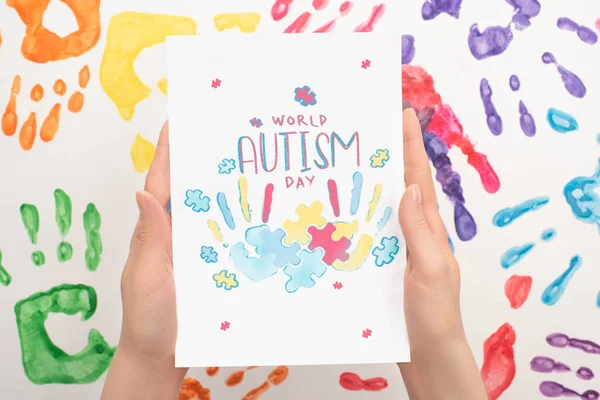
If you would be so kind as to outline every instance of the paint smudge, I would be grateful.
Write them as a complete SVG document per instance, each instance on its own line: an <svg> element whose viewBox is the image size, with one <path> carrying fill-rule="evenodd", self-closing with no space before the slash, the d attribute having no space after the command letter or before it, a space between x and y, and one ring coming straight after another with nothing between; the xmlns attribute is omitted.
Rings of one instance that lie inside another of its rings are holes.
<svg viewBox="0 0 600 400"><path fill-rule="evenodd" d="M75 355L68 354L53 343L45 327L45 323L50 313L62 313L69 315L81 314L84 321L88 320L95 314L97 303L96 291L91 287L84 285L73 285L65 284L53 288L45 292L37 293L17 303L14 308L20 341L23 367L27 377L33 384L85 384L92 383L99 379L108 368L116 348L109 346L98 330L92 328L88 335L88 345Z"/></svg>
<svg viewBox="0 0 600 400"><path fill-rule="evenodd" d="M357 212L360 204L361 192L362 194L363 177L362 173L357 171L353 176L353 188L351 192L351 207L350 209L351 215L355 215Z"/></svg>
<svg viewBox="0 0 600 400"><path fill-rule="evenodd" d="M44 95L44 91L43 87L39 84L36 84L31 90L30 97L32 101L37 102L41 101L43 99Z"/></svg>
<svg viewBox="0 0 600 400"><path fill-rule="evenodd" d="M356 32L373 32L374 26L381 18L385 12L385 4L380 4L373 7L371 14L367 20L359 25L353 30Z"/></svg>
<svg viewBox="0 0 600 400"><path fill-rule="evenodd" d="M270 183L265 186L264 199L263 204L262 221L263 223L267 223L269 219L271 211L273 198L274 184Z"/></svg>
<svg viewBox="0 0 600 400"><path fill-rule="evenodd" d="M83 107L84 103L84 96L81 92L77 91L76 90L71 96L68 101L68 109L73 113L77 113L81 111Z"/></svg>
<svg viewBox="0 0 600 400"><path fill-rule="evenodd" d="M375 211L380 200L382 192L383 186L379 183L377 183L374 188L372 200L368 203L368 210L365 221L370 222L375 213Z"/></svg>
<svg viewBox="0 0 600 400"><path fill-rule="evenodd" d="M584 380L592 380L595 376L593 372L590 368L586 367L580 367L576 372L576 376L581 379Z"/></svg>
<svg viewBox="0 0 600 400"><path fill-rule="evenodd" d="M70 1L64 1L74 15L78 29L66 36L62 37L43 26L43 18L50 1L32 2L28 0L12 0L7 2L8 6L14 8L19 15L26 27L21 48L22 55L28 60L37 63L46 63L81 56L93 48L97 43L101 35L100 14L100 0L89 0L84 2Z"/></svg>
<svg viewBox="0 0 600 400"><path fill-rule="evenodd" d="M421 67L410 65L403 65L403 94L404 108L412 107L416 112L421 124L427 152L437 173L436 177L455 206L455 227L461 240L468 240L476 234L476 224L466 207L460 184L460 175L454 173L451 169L451 162L447 155L449 149L454 146L458 147L467 157L468 163L478 171L485 190L489 193L494 193L500 189L500 182L495 172L488 161L486 156L476 151L473 144L463 132L463 128L450 106L443 104L440 95L435 91L433 78Z"/></svg>
<svg viewBox="0 0 600 400"><path fill-rule="evenodd" d="M600 187L600 158L595 172L591 177L583 176L577 177L570 181L565 187L563 191L566 200L576 218L585 223L594 224L600 229L600 196L596 193L595 189Z"/></svg>
<svg viewBox="0 0 600 400"><path fill-rule="evenodd" d="M190 377L186 377L183 381L178 398L178 400L211 400L210 389L204 388L200 382L196 379Z"/></svg>
<svg viewBox="0 0 600 400"><path fill-rule="evenodd" d="M370 378L363 380L360 376L354 373L349 372L345 372L340 375L339 382L340 386L347 390L354 391L370 391L374 392L383 390L388 387L388 382L385 378L381 377Z"/></svg>
<svg viewBox="0 0 600 400"><path fill-rule="evenodd" d="M540 384L539 391L546 397L578 397L583 400L597 400L600 395L597 391L593 390L589 390L581 394L558 383L550 381L545 381Z"/></svg>
<svg viewBox="0 0 600 400"><path fill-rule="evenodd" d="M415 44L415 38L411 35L402 35L402 64L408 64L412 62L415 56L416 51Z"/></svg>
<svg viewBox="0 0 600 400"><path fill-rule="evenodd" d="M582 98L586 96L587 90L584 84L578 76L561 65L557 61L553 54L549 52L545 52L542 57L542 61L546 64L554 64L556 67L560 75L566 90L573 96L577 98Z"/></svg>
<svg viewBox="0 0 600 400"><path fill-rule="evenodd" d="M519 79L518 76L512 74L509 80L509 85L512 91L516 91L515 92L519 90L521 84Z"/></svg>
<svg viewBox="0 0 600 400"><path fill-rule="evenodd" d="M340 5L339 10L339 14L337 17L318 28L313 32L318 33L323 33L332 32L334 29L338 20L343 17L349 14L353 7L353 2L349 1L345 1Z"/></svg>
<svg viewBox="0 0 600 400"><path fill-rule="evenodd" d="M543 241L548 242L552 240L556 237L556 230L552 228L548 228L541 233L540 238Z"/></svg>
<svg viewBox="0 0 600 400"><path fill-rule="evenodd" d="M557 20L557 27L560 29L569 31L576 32L579 39L584 43L592 45L597 43L598 39L598 35L591 29L587 27L580 25L574 21L566 17L562 17Z"/></svg>
<svg viewBox="0 0 600 400"><path fill-rule="evenodd" d="M6 287L9 286L12 281L12 277L10 274L2 264L2 259L3 257L1 249L0 252L0 284Z"/></svg>
<svg viewBox="0 0 600 400"><path fill-rule="evenodd" d="M238 28L241 33L255 33L262 17L258 14L253 12L243 12L241 13L224 13L216 15L213 19L215 28L220 32L230 29Z"/></svg>
<svg viewBox="0 0 600 400"><path fill-rule="evenodd" d="M519 103L520 125L522 130L526 136L531 137L535 136L536 132L536 126L535 121L533 117L529 112L522 100Z"/></svg>
<svg viewBox="0 0 600 400"><path fill-rule="evenodd" d="M103 250L101 236L99 230L101 226L101 217L96 207L93 203L89 203L83 215L83 222L87 246L85 253L85 258L86 266L89 271L96 271L101 260L101 255Z"/></svg>
<svg viewBox="0 0 600 400"><path fill-rule="evenodd" d="M66 83L61 79L57 79L59 80L56 80L53 86L53 90L57 95L62 96L66 93L67 88Z"/></svg>
<svg viewBox="0 0 600 400"><path fill-rule="evenodd" d="M508 207L497 212L494 216L492 222L497 227L505 227L524 215L532 211L538 210L549 202L549 196L542 196L527 200L513 207Z"/></svg>
<svg viewBox="0 0 600 400"><path fill-rule="evenodd" d="M509 302L512 309L518 309L524 304L528 297L533 283L532 277L528 276L524 276L512 275L506 282L504 288L505 294Z"/></svg>
<svg viewBox="0 0 600 400"><path fill-rule="evenodd" d="M43 122L40 131L40 139L45 142L49 142L53 140L57 133L59 127L60 119L61 103L56 103L52 108L47 116Z"/></svg>
<svg viewBox="0 0 600 400"><path fill-rule="evenodd" d="M339 217L340 215L340 208L338 194L337 184L335 180L329 179L327 184L328 188L330 204L332 208L335 217Z"/></svg>
<svg viewBox="0 0 600 400"><path fill-rule="evenodd" d="M220 369L220 367L207 367L205 370L207 375L210 377L213 377L217 375Z"/></svg>
<svg viewBox="0 0 600 400"><path fill-rule="evenodd" d="M229 229L235 230L236 225L232 214L230 209L228 205L226 196L224 192L219 192L217 195L217 203L218 205L224 220Z"/></svg>
<svg viewBox="0 0 600 400"><path fill-rule="evenodd" d="M568 347L581 350L586 353L593 354L600 354L600 345L592 341L588 340L574 338L570 338L566 335L562 333L555 333L547 336L546 340L549 345L553 347L560 348L564 348Z"/></svg>
<svg viewBox="0 0 600 400"><path fill-rule="evenodd" d="M542 356L537 356L532 359L530 363L530 367L532 371L543 373L560 372L569 372L572 370L568 366L551 358Z"/></svg>
<svg viewBox="0 0 600 400"><path fill-rule="evenodd" d="M461 178L459 174L453 171L452 164L448 156L449 149L439 137L429 132L425 131L423 136L426 152L430 160L436 169L436 179L442 186L444 192L454 204L454 218L456 231L460 239L464 241L470 240L477 234L477 226L472 216L464 205L465 201L461 185Z"/></svg>
<svg viewBox="0 0 600 400"><path fill-rule="evenodd" d="M26 151L30 150L33 146L35 140L37 128L37 121L35 112L31 112L28 118L24 123L21 128L19 136L19 142L22 149Z"/></svg>
<svg viewBox="0 0 600 400"><path fill-rule="evenodd" d="M35 205L27 204L22 204L20 208L21 218L26 230L30 240L32 244L37 245L37 237L39 230L39 213L37 208ZM45 264L45 258L44 254L40 251L36 251L32 253L31 257L34 264L39 267Z"/></svg>
<svg viewBox="0 0 600 400"><path fill-rule="evenodd" d="M582 258L577 255L571 259L570 264L566 271L562 274L546 288L542 294L541 299L543 303L549 306L555 305L560 299L564 293L569 282L575 273L582 265Z"/></svg>
<svg viewBox="0 0 600 400"><path fill-rule="evenodd" d="M516 339L515 332L510 324L507 323L503 325L484 342L484 359L481 371L481 375L489 400L497 400L501 395L511 384L514 378L516 370L514 355L514 346Z"/></svg>
<svg viewBox="0 0 600 400"><path fill-rule="evenodd" d="M480 92L481 98L483 103L486 116L486 121L489 128L492 133L497 136L501 134L503 130L503 125L502 120L497 111L493 103L492 98L493 92L488 80L484 78L481 80L480 87Z"/></svg>
<svg viewBox="0 0 600 400"><path fill-rule="evenodd" d="M73 254L73 248L71 244L64 241L71 227L72 215L72 205L70 197L61 189L57 189L54 191L55 205L55 218L61 237L61 241L57 248L57 257L59 262L65 262L71 259Z"/></svg>
<svg viewBox="0 0 600 400"><path fill-rule="evenodd" d="M15 135L18 123L17 108L17 97L20 93L21 87L21 77L18 75L16 75L13 80L10 99L3 114L2 119L2 130L6 136L10 136Z"/></svg>
<svg viewBox="0 0 600 400"><path fill-rule="evenodd" d="M251 213L248 198L248 183L246 177L240 177L238 181L239 199L240 206L245 220L249 223L251 220Z"/></svg>
<svg viewBox="0 0 600 400"><path fill-rule="evenodd" d="M507 250L501 257L500 261L502 268L507 269L513 266L522 259L534 248L535 244L533 243L527 243L527 244L520 246L513 247Z"/></svg>
<svg viewBox="0 0 600 400"><path fill-rule="evenodd" d="M578 130L579 126L575 118L565 112L554 108L549 108L547 115L547 120L550 125L552 129L559 133L566 133Z"/></svg>
<svg viewBox="0 0 600 400"><path fill-rule="evenodd" d="M531 19L539 15L541 8L540 3L536 0L505 0L514 8L514 13L512 19L512 24L506 27L502 26L494 26L486 28L482 33L477 24L471 26L468 40L468 44L472 54L476 59L481 60L501 54L508 48L514 37L511 27L513 26L520 31L528 28L531 24Z"/></svg>
<svg viewBox="0 0 600 400"><path fill-rule="evenodd" d="M127 121L132 119L136 105L148 97L151 92L150 88L143 84L135 71L134 64L136 59L143 50L164 42L167 36L184 35L192 35L196 33L196 22L191 18L157 14L130 12L113 15L107 29L106 45L103 55L99 72L101 85L104 91L116 106L122 118ZM129 32L137 32L134 36Z"/></svg>
<svg viewBox="0 0 600 400"><path fill-rule="evenodd" d="M510 27L495 26L486 28L482 33L479 29L478 24L473 24L470 29L468 39L468 43L471 53L477 60L481 60L502 54L509 46L513 39L513 34L511 31Z"/></svg>
<svg viewBox="0 0 600 400"><path fill-rule="evenodd" d="M389 220L393 212L393 210L391 206L389 206L384 210L384 214L380 220L377 224L377 228L380 233L384 228Z"/></svg>
<svg viewBox="0 0 600 400"><path fill-rule="evenodd" d="M132 145L130 155L134 165L135 170L139 173L142 173L150 169L156 150L154 144L144 138L138 133L136 136Z"/></svg>
<svg viewBox="0 0 600 400"><path fill-rule="evenodd" d="M462 4L462 0L426 0L422 7L421 13L424 20L431 20L433 19L442 13L445 13L457 19L459 18L460 10Z"/></svg>

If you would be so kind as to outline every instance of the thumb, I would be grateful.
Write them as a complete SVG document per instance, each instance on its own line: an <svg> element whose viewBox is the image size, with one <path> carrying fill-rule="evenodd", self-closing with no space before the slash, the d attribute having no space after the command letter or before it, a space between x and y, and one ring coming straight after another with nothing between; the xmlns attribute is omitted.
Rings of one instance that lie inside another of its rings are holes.
<svg viewBox="0 0 600 400"><path fill-rule="evenodd" d="M164 256L168 240L168 224L165 213L157 199L147 191L141 191L136 194L136 199L140 214L139 225L139 235L136 246L141 254L158 255Z"/></svg>
<svg viewBox="0 0 600 400"><path fill-rule="evenodd" d="M422 204L422 197L420 188L418 184L413 184L407 188L403 196L400 204L399 215L400 222L412 263L412 268L423 269L441 267L444 261L443 256L438 247L425 215Z"/></svg>

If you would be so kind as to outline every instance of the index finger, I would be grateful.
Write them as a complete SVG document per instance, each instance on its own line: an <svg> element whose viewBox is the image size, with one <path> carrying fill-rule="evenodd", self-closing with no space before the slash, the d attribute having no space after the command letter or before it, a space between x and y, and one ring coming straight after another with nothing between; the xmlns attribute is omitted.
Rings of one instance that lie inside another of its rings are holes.
<svg viewBox="0 0 600 400"><path fill-rule="evenodd" d="M154 158L146 178L145 186L145 190L154 196L165 209L167 208L170 198L170 167L169 144L169 131L168 120L163 126L158 141Z"/></svg>
<svg viewBox="0 0 600 400"><path fill-rule="evenodd" d="M430 163L425 148L421 129L419 121L414 110L408 109L403 112L403 136L404 158L405 179L407 187L414 184L418 184L421 190L422 196L422 203L428 224L434 236L447 245L447 233L438 211L438 206L435 188L432 177Z"/></svg>

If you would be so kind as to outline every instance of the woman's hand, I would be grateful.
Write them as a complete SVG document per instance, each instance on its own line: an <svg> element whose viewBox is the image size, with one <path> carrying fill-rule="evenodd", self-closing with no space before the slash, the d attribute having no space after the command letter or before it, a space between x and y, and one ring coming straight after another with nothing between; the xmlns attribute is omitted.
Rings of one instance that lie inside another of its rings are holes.
<svg viewBox="0 0 600 400"><path fill-rule="evenodd" d="M145 184L145 190L137 193L136 198L140 214L130 245L130 253L123 271L121 285L123 316L120 341L108 374L102 395L102 400L129 399L177 399L181 384L187 370L174 368L174 358L177 329L175 288L173 276L171 226L171 219L166 210L170 199L170 176L168 130L166 123L161 132L155 156Z"/></svg>
<svg viewBox="0 0 600 400"><path fill-rule="evenodd" d="M408 257L404 283L405 313L412 360L410 364L399 364L411 400L436 399L486 400L487 396L476 364L464 332L460 307L460 273L458 264L449 246L446 230L439 213L429 160L425 151L420 125L416 115L412 108L403 112L404 158L406 189L399 208L399 217L408 250Z"/></svg>

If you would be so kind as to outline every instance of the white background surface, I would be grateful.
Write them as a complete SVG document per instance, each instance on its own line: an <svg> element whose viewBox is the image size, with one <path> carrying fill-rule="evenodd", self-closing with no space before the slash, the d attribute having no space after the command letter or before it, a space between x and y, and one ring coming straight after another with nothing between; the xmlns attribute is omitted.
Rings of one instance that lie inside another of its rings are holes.
<svg viewBox="0 0 600 400"><path fill-rule="evenodd" d="M548 376L529 371L529 360L538 354L556 358L576 369L582 364L600 372L600 357L574 350L550 348L544 340L547 334L559 331L574 337L600 341L598 330L599 309L594 305L600 282L597 228L576 221L562 195L563 185L576 176L593 174L599 156L597 110L600 103L597 67L600 61L598 46L583 44L574 33L557 30L556 19L565 15L590 28L600 13L600 5L588 0L543 2L541 13L527 30L515 33L514 41L503 55L482 61L474 60L465 41L471 24L507 26L512 14L511 6L500 0L465 0L459 21L442 15L433 21L423 21L420 16L421 0L389 2L389 10L377 26L378 30L401 29L415 36L417 51L413 63L424 66L436 79L436 89L459 117L467 134L478 143L477 150L487 154L503 185L495 196L485 193L475 172L456 148L450 152L455 171L461 173L468 207L477 221L479 233L472 242L462 243L451 233L462 269L463 285L462 306L468 336L478 362L483 360L483 341L506 321L512 324L518 337L514 348L518 374L503 399L541 398L539 382L551 378L580 392L600 386L598 378L586 383L572 374ZM98 328L110 344L117 344L120 324L119 278L137 213L133 193L142 186L144 176L135 172L129 154L136 133L155 141L165 116L166 98L157 90L137 107L132 121L122 121L114 105L99 86L98 69L105 43L105 32L94 49L79 58L41 65L23 59L19 50L24 28L15 11L0 3L0 25L3 41L0 51L0 109L4 110L15 73L23 76L22 94L18 107L21 118L34 109L45 115L53 103L47 101L35 105L26 98L36 82L48 87L60 76L72 87L81 65L88 64L92 74L83 111L77 115L64 113L58 135L50 145L38 141L30 153L21 151L17 138L0 135L0 171L2 195L0 214L0 242L4 265L14 277L10 287L0 287L0 339L3 357L0 363L0 392L4 398L97 398L104 378L91 385L33 385L23 374L13 306L19 300L62 283L86 283L98 291L99 304L95 316L83 323L78 316L51 315L46 325L53 340L60 347L74 354L86 345L89 328ZM265 393L264 399L405 398L396 366L293 367L286 383ZM193 16L200 32L213 31L212 16L221 11L257 11L263 16L259 31L280 33L291 19L276 24L268 17L271 1L216 1L210 2L106 0L101 5L102 25L105 29L112 15L130 10ZM103 259L97 272L87 272L83 259L85 240L80 218L88 202L94 202L102 215ZM53 190L62 187L73 200L73 225L68 237L75 250L72 262L60 264L55 261L55 250L60 238L54 220ZM190 371L218 398L238 398L264 380L269 368L251 370L241 386L227 389L223 384L224 372L209 379L202 370ZM32 249L17 209L24 202L37 204L41 218L38 248L46 253L48 263L42 268L35 268L29 259ZM490 224L494 212L538 195L549 195L551 204L500 230ZM584 265L575 275L559 303L549 308L539 301L543 289L567 268L571 256L581 254ZM561 63L578 74L588 87L587 97L581 101L567 94L554 67L542 64L541 54L551 50ZM136 71L150 87L167 74L163 45L145 51L136 61ZM338 385L339 373L352 370L365 378L384 375L391 385L380 393L347 392ZM482 77L487 77L494 91L494 102L504 122L504 134L494 138L487 128L478 88ZM530 299L517 311L511 310L503 293L504 281L514 273L534 277ZM568 111L578 119L580 130L564 136L552 131L544 119L549 106ZM498 262L506 248L537 240L536 249L508 272ZM73 17L55 0L46 20L48 27L67 34L75 28ZM536 138L524 137L518 122L518 100L523 99L539 125ZM451 204L440 194L440 207L448 226L452 226ZM548 244L538 241L542 229L557 228L557 238ZM522 83L521 91L513 94L507 82L511 73L518 73ZM366 16L373 2L365 1L356 5L356 16ZM363 20L347 18L346 30ZM309 1L298 2L298 9L309 9ZM321 22L336 14L334 10L324 13Z"/></svg>

